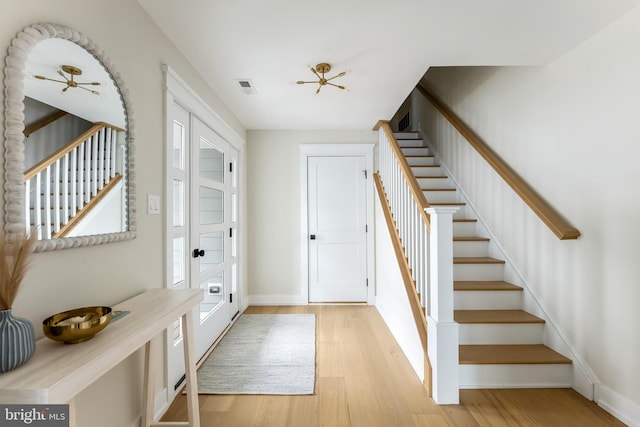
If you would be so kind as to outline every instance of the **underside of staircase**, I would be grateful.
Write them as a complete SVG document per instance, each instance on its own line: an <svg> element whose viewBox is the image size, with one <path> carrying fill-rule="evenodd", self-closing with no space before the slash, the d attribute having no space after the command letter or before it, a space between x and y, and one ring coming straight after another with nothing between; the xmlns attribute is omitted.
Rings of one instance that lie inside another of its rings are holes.
<svg viewBox="0 0 640 427"><path fill-rule="evenodd" d="M492 243L489 235L450 178L443 173L434 156L417 133L407 132L394 134L402 151L430 206L459 207L453 218L453 230L454 320L459 324L459 388L568 387L572 386L573 371L572 361L544 344L545 330L545 320L523 310L523 288L505 281L505 260L492 254L501 253Z"/></svg>

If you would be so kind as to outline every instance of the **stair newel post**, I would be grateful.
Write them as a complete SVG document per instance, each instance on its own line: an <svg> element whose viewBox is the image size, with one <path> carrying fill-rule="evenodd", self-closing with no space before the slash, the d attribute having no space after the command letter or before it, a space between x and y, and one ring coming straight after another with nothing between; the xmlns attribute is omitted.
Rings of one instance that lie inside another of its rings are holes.
<svg viewBox="0 0 640 427"><path fill-rule="evenodd" d="M454 320L453 260L453 214L459 209L455 207L430 207L425 209L430 216L431 225L429 239L429 310L427 314L428 336L428 348L429 356L432 366L432 383L433 399L439 404L459 404L458 345L458 325Z"/></svg>

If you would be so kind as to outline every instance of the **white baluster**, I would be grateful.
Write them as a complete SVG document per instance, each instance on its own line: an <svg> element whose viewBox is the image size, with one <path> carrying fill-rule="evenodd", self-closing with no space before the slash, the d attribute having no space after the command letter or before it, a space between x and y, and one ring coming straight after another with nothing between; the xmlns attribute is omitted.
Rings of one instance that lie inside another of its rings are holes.
<svg viewBox="0 0 640 427"><path fill-rule="evenodd" d="M61 209L60 201L60 186L61 172L60 168L61 164L60 159L53 164L54 173L53 174L53 191L47 196L53 199L53 228L54 232L58 232L60 229L60 207Z"/></svg>
<svg viewBox="0 0 640 427"><path fill-rule="evenodd" d="M77 189L77 198L78 196L77 210L81 210L83 208L85 199L84 194L85 187L84 183L85 175L85 164L84 159L85 155L86 141L78 145L78 163L77 182L78 180Z"/></svg>
<svg viewBox="0 0 640 427"><path fill-rule="evenodd" d="M69 217L69 197L70 193L69 184L69 160L70 154L66 153L63 158L62 171L62 187L61 194L63 207L62 216L62 224L67 224Z"/></svg>
<svg viewBox="0 0 640 427"><path fill-rule="evenodd" d="M98 185L98 158L99 154L98 150L99 146L101 132L99 132L93 136L92 147L92 152L90 161L91 177L91 182L90 193L91 197L97 195ZM91 199L89 198L87 202Z"/></svg>
<svg viewBox="0 0 640 427"><path fill-rule="evenodd" d="M41 197L45 198L44 199L44 214L45 238L50 240L52 236L51 211L51 168L50 166L45 169L45 188L43 193Z"/></svg>
<svg viewBox="0 0 640 427"><path fill-rule="evenodd" d="M104 186L105 180L105 172L104 168L106 163L104 162L106 149L105 146L105 141L106 133L111 131L110 129L106 128L98 133L99 139L98 153L97 164L97 190L101 190Z"/></svg>

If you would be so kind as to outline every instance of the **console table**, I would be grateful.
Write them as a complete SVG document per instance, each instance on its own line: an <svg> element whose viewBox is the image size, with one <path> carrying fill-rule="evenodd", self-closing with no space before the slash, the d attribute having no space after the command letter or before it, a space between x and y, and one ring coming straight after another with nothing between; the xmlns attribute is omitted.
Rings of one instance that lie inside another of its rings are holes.
<svg viewBox="0 0 640 427"><path fill-rule="evenodd" d="M193 289L184 290L152 289L114 306L113 310L130 311L127 315L115 321L90 340L82 343L68 345L53 341L45 337L37 341L35 353L29 361L15 370L0 375L0 402L7 404L15 403L30 404L70 404L70 427L76 426L74 397L93 382L140 348L145 345L145 357L142 426L200 426L198 402L192 309L203 299L203 290ZM154 410L154 381L158 352L152 339L169 327L182 316L188 414L189 422L158 422L153 420Z"/></svg>

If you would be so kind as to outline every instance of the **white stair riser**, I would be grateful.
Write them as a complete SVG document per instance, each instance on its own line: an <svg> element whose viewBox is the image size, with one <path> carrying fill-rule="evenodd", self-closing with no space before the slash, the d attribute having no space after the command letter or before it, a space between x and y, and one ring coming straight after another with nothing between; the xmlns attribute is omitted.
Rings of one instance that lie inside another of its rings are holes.
<svg viewBox="0 0 640 427"><path fill-rule="evenodd" d="M454 291L454 308L460 310L494 310L521 309L522 305L523 291Z"/></svg>
<svg viewBox="0 0 640 427"><path fill-rule="evenodd" d="M416 177L421 176L430 176L439 175L441 174L441 170L440 166L432 166L428 167L420 166L412 166L411 169Z"/></svg>
<svg viewBox="0 0 640 427"><path fill-rule="evenodd" d="M431 154L429 148L425 147L401 147L401 150L405 156L414 156L418 155L427 156Z"/></svg>
<svg viewBox="0 0 640 427"><path fill-rule="evenodd" d="M454 273L453 271L454 280L467 281L478 280L502 280L503 276L504 264L454 264Z"/></svg>
<svg viewBox="0 0 640 427"><path fill-rule="evenodd" d="M416 131L401 131L399 132L393 132L394 137L397 139L407 138L410 139L420 139L420 134Z"/></svg>
<svg viewBox="0 0 640 427"><path fill-rule="evenodd" d="M544 324L540 323L534 324L459 324L459 344L463 345L498 344L542 344Z"/></svg>
<svg viewBox="0 0 640 427"><path fill-rule="evenodd" d="M453 222L453 232L454 236L472 236L476 235L476 228L477 222Z"/></svg>
<svg viewBox="0 0 640 427"><path fill-rule="evenodd" d="M459 201L457 195L457 191L430 191L426 190L422 192L429 203L454 203Z"/></svg>
<svg viewBox="0 0 640 427"><path fill-rule="evenodd" d="M411 166L430 166L435 164L434 158L432 157L406 157L407 163Z"/></svg>
<svg viewBox="0 0 640 427"><path fill-rule="evenodd" d="M551 364L547 365L535 364L533 365L459 365L459 383L461 389L476 388L540 388L544 387L553 388L567 388L572 386L572 364Z"/></svg>
<svg viewBox="0 0 640 427"><path fill-rule="evenodd" d="M418 183L421 188L452 188L453 186L445 176L441 178L417 178Z"/></svg>
<svg viewBox="0 0 640 427"><path fill-rule="evenodd" d="M454 257L468 257L487 256L488 252L488 241L453 241L453 251Z"/></svg>

